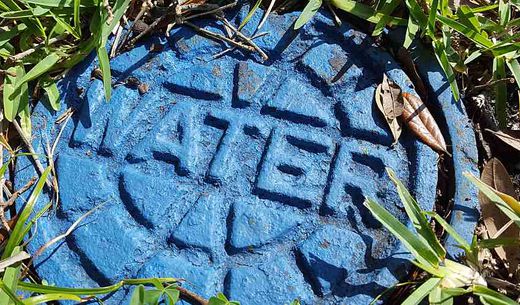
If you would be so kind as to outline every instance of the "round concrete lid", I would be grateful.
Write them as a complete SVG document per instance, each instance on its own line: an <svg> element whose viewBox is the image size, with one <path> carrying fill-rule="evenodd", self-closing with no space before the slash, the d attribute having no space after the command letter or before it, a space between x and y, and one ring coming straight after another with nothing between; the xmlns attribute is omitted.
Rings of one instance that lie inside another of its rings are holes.
<svg viewBox="0 0 520 305"><path fill-rule="evenodd" d="M244 304L284 304L298 297L305 304L368 304L374 297L406 274L409 256L398 241L382 228L363 205L365 196L375 199L402 221L407 221L402 205L385 171L385 167L392 167L425 209L431 210L435 201L437 180L437 154L406 132L396 146L373 101L375 88L385 72L406 91L415 94L411 83L390 55L372 45L372 41L346 24L337 29L328 17L319 15L300 31L291 31L297 13L271 17L261 30L270 33L254 40L271 58L266 62L235 49L218 58L212 57L228 47L197 35L188 28L174 29L169 38L154 38L110 61L114 79L121 83L132 76L150 88L144 95L133 85L115 85L110 103L104 100L102 82L89 76L97 64L93 56L72 71L59 85L63 103L78 110L65 128L58 146L56 167L60 189L60 202L56 214L40 219L37 234L29 246L34 249L64 231L83 213L104 202L104 207L86 220L65 242L46 252L35 264L41 277L56 285L71 286L107 285L123 278L167 276L185 278L187 287L206 297L221 291ZM464 112L451 104L449 88L436 71L430 70L433 107L439 108L445 136L454 145L453 152L458 184L461 170L474 168L475 154L471 130L463 128ZM51 113L40 105L35 112L35 147L42 152L47 141L56 137L60 127L53 123L61 113ZM456 203L462 208L472 207L473 202L457 199L471 197L469 189L457 194ZM34 174L34 169L21 161L18 182ZM199 21L200 26L225 35L222 28L213 21ZM108 298L111 305L128 299L127 290ZM259 21L256 15L243 32L250 34ZM245 10L232 17L236 25L245 15ZM473 227L457 218L454 224L460 227Z"/></svg>

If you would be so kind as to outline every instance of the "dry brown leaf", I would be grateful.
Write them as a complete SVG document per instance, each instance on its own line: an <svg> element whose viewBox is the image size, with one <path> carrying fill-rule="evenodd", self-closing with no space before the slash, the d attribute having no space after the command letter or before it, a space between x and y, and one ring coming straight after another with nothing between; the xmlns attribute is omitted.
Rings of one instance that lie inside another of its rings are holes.
<svg viewBox="0 0 520 305"><path fill-rule="evenodd" d="M496 132L489 129L485 129L491 133L503 142L516 150L520 151L520 130L510 130L498 131Z"/></svg>
<svg viewBox="0 0 520 305"><path fill-rule="evenodd" d="M404 121L410 129L418 138L438 152L450 154L447 151L446 144L439 127L433 117L419 97L407 93L403 93L404 101L404 110L402 116Z"/></svg>
<svg viewBox="0 0 520 305"><path fill-rule="evenodd" d="M401 134L402 130L400 122L396 119L403 113L403 100L400 87L386 77L386 75L383 75L383 82L379 84L376 90L375 99L378 108L385 118L386 121L389 126L395 142L397 142Z"/></svg>
<svg viewBox="0 0 520 305"><path fill-rule="evenodd" d="M386 73L383 76L383 81L381 84L381 90L380 94L381 98L381 104L382 104L385 117L390 119L394 119L400 116L403 112L404 103L403 98L401 94L401 88L396 84L392 81L387 78Z"/></svg>
<svg viewBox="0 0 520 305"><path fill-rule="evenodd" d="M485 165L481 176L481 180L496 190L509 196L516 197L514 187L510 177L507 171L501 162L497 159L493 158ZM483 220L488 234L490 238L497 238L496 234L510 221L510 218L501 211L488 197L479 192L479 200L481 208ZM509 271L515 274L520 264L520 251L518 251L518 246L504 247L496 248L495 251L502 260L509 263ZM520 227L511 224L504 232L499 237L520 238Z"/></svg>

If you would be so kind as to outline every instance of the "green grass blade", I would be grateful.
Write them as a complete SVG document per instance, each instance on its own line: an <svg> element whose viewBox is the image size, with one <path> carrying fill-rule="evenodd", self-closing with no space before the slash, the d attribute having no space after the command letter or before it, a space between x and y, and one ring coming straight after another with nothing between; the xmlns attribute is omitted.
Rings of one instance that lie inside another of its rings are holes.
<svg viewBox="0 0 520 305"><path fill-rule="evenodd" d="M26 138L30 139L32 136L32 128L31 117L30 108L28 103L26 103L24 108L19 112L20 122L20 126ZM28 101L28 96L26 93L27 99Z"/></svg>
<svg viewBox="0 0 520 305"><path fill-rule="evenodd" d="M501 197L496 194L495 190L483 182L479 179L468 173L463 173L479 190L481 192L487 197L495 204L496 204L498 208L512 220L514 221L516 225L520 227L520 213L516 213Z"/></svg>
<svg viewBox="0 0 520 305"><path fill-rule="evenodd" d="M24 305L21 301L16 295L3 281L4 280L0 280L0 289L8 295L10 300L12 301L17 305Z"/></svg>
<svg viewBox="0 0 520 305"><path fill-rule="evenodd" d="M3 283L12 291L17 291L17 285L20 274L21 267L21 263L16 264L18 265L8 267L5 269L3 277ZM0 305L8 305L11 298L4 290L0 290ZM16 246L12 254L13 256L21 252L21 248Z"/></svg>
<svg viewBox="0 0 520 305"><path fill-rule="evenodd" d="M130 300L129 305L144 305L145 293L145 289L143 285L140 285L135 288Z"/></svg>
<svg viewBox="0 0 520 305"><path fill-rule="evenodd" d="M179 280L175 278L139 278L137 279L126 279L112 285L108 286L92 288L72 288L52 286L45 285L32 283L23 282L19 282L18 288L21 290L27 291L35 293L56 293L71 294L80 296L91 295L101 295L110 293L116 291L124 285L130 285L134 286L143 284L144 285L148 285L152 284L156 281L159 281L161 283L174 283Z"/></svg>
<svg viewBox="0 0 520 305"><path fill-rule="evenodd" d="M431 249L437 256L439 260L445 259L446 252L440 243L432 229L427 218L424 215L419 205L404 185L398 178L395 172L391 168L387 168L387 173L395 185L406 212L417 232L427 243L431 248Z"/></svg>
<svg viewBox="0 0 520 305"><path fill-rule="evenodd" d="M294 29L296 29L296 30L300 28L310 20L317 12L320 8L322 4L322 0L310 0L305 7L296 21L294 25Z"/></svg>
<svg viewBox="0 0 520 305"><path fill-rule="evenodd" d="M12 27L8 30L4 31L0 33L0 47L4 46L7 43L13 38L17 36L23 31L24 31L28 28L27 27L23 22Z"/></svg>
<svg viewBox="0 0 520 305"><path fill-rule="evenodd" d="M499 0L499 8L498 8L500 20L500 25L504 26L510 21L511 17L511 7L509 1Z"/></svg>
<svg viewBox="0 0 520 305"><path fill-rule="evenodd" d="M262 2L262 0L257 0L256 2L251 9L248 14L241 23L238 29L239 30L241 30L249 21L255 13L256 11L259 7Z"/></svg>
<svg viewBox="0 0 520 305"><path fill-rule="evenodd" d="M503 82L498 81L494 86L495 92L495 111L496 117L501 128L505 128L507 121L507 85ZM502 79L506 77L505 62L505 58L501 57L495 57L493 60L493 79L496 80Z"/></svg>
<svg viewBox="0 0 520 305"><path fill-rule="evenodd" d="M56 22L63 27L63 28L77 39L79 39L81 38L79 33L77 32L76 28L73 27L67 22L60 17L53 13L51 13L51 15Z"/></svg>
<svg viewBox="0 0 520 305"><path fill-rule="evenodd" d="M506 60L506 63L513 75L518 86L520 87L520 65L517 59L509 59L511 60Z"/></svg>
<svg viewBox="0 0 520 305"><path fill-rule="evenodd" d="M113 292L117 290L123 286L123 282L120 282L113 285L103 287L91 288L70 288L51 286L37 284L24 282L19 282L18 288L21 290L28 291L35 293L50 294L48 293L69 294L80 296L91 295L102 295L107 294Z"/></svg>
<svg viewBox="0 0 520 305"><path fill-rule="evenodd" d="M17 82L17 86L19 86L30 81L35 79L48 71L53 68L55 64L59 61L61 57L56 53L50 53L50 54L36 64L32 69L28 71L22 79L20 84L18 83Z"/></svg>
<svg viewBox="0 0 520 305"><path fill-rule="evenodd" d="M20 77L19 79L17 76L17 82L16 86L18 87L16 94L18 94L19 98L19 104L17 112L19 114L24 111L28 111L29 107L29 93L28 84L27 82L23 82L23 77L24 79L26 75L25 73L25 69L21 64L17 73L19 73ZM22 84L18 86L18 81L22 82Z"/></svg>
<svg viewBox="0 0 520 305"><path fill-rule="evenodd" d="M384 4L383 2L383 6L377 13L377 15L381 16L379 21L377 23L372 34L373 36L377 36L380 35L385 27L389 22L392 18L391 13L397 8L400 3L400 0L385 0Z"/></svg>
<svg viewBox="0 0 520 305"><path fill-rule="evenodd" d="M103 84L104 86L105 98L107 102L110 101L111 95L111 85L112 87L111 73L109 59L107 51L105 47L101 46L97 48L97 53L99 61L100 68L102 72Z"/></svg>
<svg viewBox="0 0 520 305"><path fill-rule="evenodd" d="M447 79L449 83L455 100L458 101L460 100L460 95L459 90L454 71L450 63L444 47L442 41L438 39L438 40L433 41L433 45L436 57L444 72Z"/></svg>
<svg viewBox="0 0 520 305"><path fill-rule="evenodd" d="M474 13L469 6L465 5L462 5L457 12L457 16L458 16L460 22L472 28L476 31L482 34L481 30L482 31L480 23L476 17Z"/></svg>
<svg viewBox="0 0 520 305"><path fill-rule="evenodd" d="M405 2L409 10L410 14L416 21L420 26L422 28L426 28L428 20L428 18L421 7L416 0L405 0Z"/></svg>
<svg viewBox="0 0 520 305"><path fill-rule="evenodd" d="M511 20L507 23L506 28L511 29L509 28L520 26L520 18L516 18L512 20Z"/></svg>
<svg viewBox="0 0 520 305"><path fill-rule="evenodd" d="M77 0L58 0L60 1L54 0L23 0L23 2L39 6L47 7L60 8L72 8ZM94 7L98 6L98 1L96 0L80 0L82 8L83 7Z"/></svg>
<svg viewBox="0 0 520 305"><path fill-rule="evenodd" d="M8 10L12 10L10 11L16 10L20 10L20 6L13 0L2 0L3 7L8 7Z"/></svg>
<svg viewBox="0 0 520 305"><path fill-rule="evenodd" d="M460 288L442 288L443 292L445 295L454 296L460 296L471 292L471 290L470 289Z"/></svg>
<svg viewBox="0 0 520 305"><path fill-rule="evenodd" d="M438 286L433 289L429 295L429 302L430 304L441 305L453 305L453 296L450 295L445 293L443 288L439 286Z"/></svg>
<svg viewBox="0 0 520 305"><path fill-rule="evenodd" d="M22 76L20 74L24 66L10 67L5 74L3 90L3 102L4 116L8 121L12 122L16 116L18 112L20 101L20 89L18 93L16 91L16 85L17 79L21 80ZM13 73L17 75L15 76L9 75Z"/></svg>
<svg viewBox="0 0 520 305"><path fill-rule="evenodd" d="M27 27L35 33L39 33L43 38L46 38L46 34L44 29L41 23L38 19L23 19L22 22L25 23ZM21 10L21 8L15 1L11 0L2 0L3 8L8 7L9 9L5 11L17 11Z"/></svg>
<svg viewBox="0 0 520 305"><path fill-rule="evenodd" d="M42 174L38 182L32 192L26 204L22 210L19 214L19 218L16 225L13 229L5 247L1 259L6 259L7 257L11 256L14 250L22 241L24 237L25 225L31 214L33 210L37 200L45 184L45 182L51 170L51 167L48 167Z"/></svg>
<svg viewBox="0 0 520 305"><path fill-rule="evenodd" d="M441 280L440 278L435 278L435 277L429 279L422 284L417 288L405 299L401 305L416 305L420 304L423 299L435 288L438 286Z"/></svg>
<svg viewBox="0 0 520 305"><path fill-rule="evenodd" d="M470 40L483 47L487 48L491 48L494 44L493 42L484 36L467 26L457 21L441 15L438 15L437 18L441 23L456 31L460 33Z"/></svg>
<svg viewBox="0 0 520 305"><path fill-rule="evenodd" d="M11 161L11 160L10 158L7 162L3 163L1 167L0 168L0 177L3 177L4 176L6 171L7 171L9 164Z"/></svg>
<svg viewBox="0 0 520 305"><path fill-rule="evenodd" d="M0 18L9 19L14 19L31 18L35 16L32 10L26 9L25 10L21 10L5 12L1 14L0 13Z"/></svg>
<svg viewBox="0 0 520 305"><path fill-rule="evenodd" d="M471 11L474 13L480 13L496 9L498 6L498 4L492 4L490 5L477 6L473 8L471 8Z"/></svg>
<svg viewBox="0 0 520 305"><path fill-rule="evenodd" d="M70 300L78 302L79 302L83 300L77 296L68 294L42 294L44 295L40 295L32 297L27 298L23 300L23 304L28 305L35 305L48 302L57 301Z"/></svg>
<svg viewBox="0 0 520 305"><path fill-rule="evenodd" d="M46 77L42 79L42 83L41 85L44 90L46 93L47 99L46 99L49 103L49 105L52 109L56 111L60 110L61 105L60 104L60 95L55 81L49 77Z"/></svg>
<svg viewBox="0 0 520 305"><path fill-rule="evenodd" d="M485 299L488 303L496 305L517 305L519 304L515 301L502 294L484 286L479 285L475 285L472 289L474 294L479 296Z"/></svg>
<svg viewBox="0 0 520 305"><path fill-rule="evenodd" d="M505 237L503 238L485 239L478 241L477 246L478 248L485 249L491 249L499 247L509 246L520 245L520 240L517 238L511 238Z"/></svg>
<svg viewBox="0 0 520 305"><path fill-rule="evenodd" d="M401 241L417 260L419 262L423 265L434 268L439 265L439 260L437 256L433 251L430 246L427 245L423 239L421 239L413 233L404 225L400 222L391 214L376 202L370 199L366 199L364 204L370 211L375 218L380 222L395 236Z"/></svg>
<svg viewBox="0 0 520 305"><path fill-rule="evenodd" d="M520 45L517 43L505 42L504 44L504 41L511 39L516 39L520 38L520 33L513 35L505 39L491 48L483 50L484 52L487 51L491 51L494 57L499 57L503 56L514 55L519 51Z"/></svg>
<svg viewBox="0 0 520 305"><path fill-rule="evenodd" d="M371 7L355 1L351 0L331 0L331 4L340 9L346 12L370 22L376 24L381 20L382 14L376 14L375 10ZM407 21L404 19L396 17L391 17L389 24L392 25L406 25Z"/></svg>
<svg viewBox="0 0 520 305"><path fill-rule="evenodd" d="M428 29L431 36L435 35L435 31L436 17L439 4L439 0L433 0L431 3L430 14L429 12L428 21Z"/></svg>
<svg viewBox="0 0 520 305"><path fill-rule="evenodd" d="M451 235L459 245L461 247L469 254L471 251L471 245L455 231L455 230L446 220L436 213L434 212L423 212L427 215L434 218L446 231L449 235Z"/></svg>
<svg viewBox="0 0 520 305"><path fill-rule="evenodd" d="M81 37L81 29L80 10L81 0L73 0L73 16L74 26L76 30L80 35Z"/></svg>
<svg viewBox="0 0 520 305"><path fill-rule="evenodd" d="M419 32L420 28L419 26L414 19L410 16L409 18L404 41L403 46L404 48L408 49L412 43L417 33Z"/></svg>
<svg viewBox="0 0 520 305"><path fill-rule="evenodd" d="M45 206L36 213L34 217L30 219L30 220L23 230L21 235L23 236L27 236L29 234L32 227L32 226L36 224L39 218L43 216L52 206L52 202L48 202Z"/></svg>
<svg viewBox="0 0 520 305"><path fill-rule="evenodd" d="M470 63L474 60L481 56L482 54L483 53L479 50L473 52L465 59L464 64L466 65Z"/></svg>
<svg viewBox="0 0 520 305"><path fill-rule="evenodd" d="M112 18L105 12L104 19L102 23L101 34L102 41L101 46L105 46L107 40L112 31L119 22L122 17L129 6L130 0L116 0L112 7ZM108 24L106 22L112 20Z"/></svg>
<svg viewBox="0 0 520 305"><path fill-rule="evenodd" d="M168 303L166 304L172 305L177 303L179 299L180 293L180 292L178 289L174 288L166 288L164 292L168 300Z"/></svg>

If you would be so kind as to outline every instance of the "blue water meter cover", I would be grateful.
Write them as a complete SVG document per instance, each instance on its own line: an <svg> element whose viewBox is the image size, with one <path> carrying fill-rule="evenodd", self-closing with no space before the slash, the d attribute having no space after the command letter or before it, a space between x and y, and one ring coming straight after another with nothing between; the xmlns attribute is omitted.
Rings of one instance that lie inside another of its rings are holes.
<svg viewBox="0 0 520 305"><path fill-rule="evenodd" d="M183 285L206 298L220 291L243 304L286 304L297 297L305 304L365 304L407 274L410 256L399 241L383 228L362 204L366 196L375 199L400 220L408 223L403 207L384 167L392 167L425 209L432 210L436 197L438 155L407 131L396 145L374 102L375 88L385 73L407 92L416 94L406 75L389 54L374 45L372 40L345 23L337 28L329 16L319 14L299 32L291 28L298 14L271 15L260 31L269 33L254 40L270 57L265 63L260 56L234 48L222 56L214 56L230 47L199 35L186 26L172 30L169 37L154 37L111 60L114 85L111 101L105 101L102 82L90 74L99 65L93 55L67 74L59 84L64 108L56 114L40 104L34 112L34 147L41 153L57 136L61 126L54 122L69 106L76 110L60 138L55 161L60 200L56 212L41 218L29 247L32 251L67 229L76 219L102 202L104 206L86 219L65 241L51 248L36 260L36 268L42 278L53 285L86 287L110 284L130 277L178 277L187 280ZM455 195L455 211L474 211L470 187L458 178L463 170L475 171L474 139L460 104L456 105L440 71L430 57L422 64L431 94L429 107L438 109L438 118L454 156L456 182L466 187ZM34 167L26 160L19 160L18 182L35 175ZM197 25L225 36L223 26L214 20L198 20ZM123 290L107 298L107 305L128 302L129 290ZM237 26L247 13L247 8L229 13L229 18ZM458 217L452 224L473 231L472 220ZM130 77L149 87L146 93L124 83ZM262 14L257 13L243 31L251 36Z"/></svg>

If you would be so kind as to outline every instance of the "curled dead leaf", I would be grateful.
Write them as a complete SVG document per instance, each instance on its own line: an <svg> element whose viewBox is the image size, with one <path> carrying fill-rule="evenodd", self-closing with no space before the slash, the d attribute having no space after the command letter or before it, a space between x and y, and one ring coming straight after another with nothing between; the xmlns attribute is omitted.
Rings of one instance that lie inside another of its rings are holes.
<svg viewBox="0 0 520 305"><path fill-rule="evenodd" d="M512 225L505 229L504 228L510 221L509 217L502 212L488 197L479 192L479 200L483 219L489 238L505 237L512 238L520 238L520 227ZM516 201L515 196L515 190L509 174L501 162L497 159L493 158L485 165L481 177L482 181L496 190L498 195L505 200L504 198L507 197L513 201ZM495 248L495 252L501 260L509 264L509 271L515 274L520 264L520 253L517 246Z"/></svg>
<svg viewBox="0 0 520 305"><path fill-rule="evenodd" d="M382 83L378 85L375 95L375 100L379 110L383 115L386 121L389 126L395 142L397 142L400 136L402 131L401 124L397 118L402 115L404 102L401 94L401 90L399 86L392 81L388 79L384 73Z"/></svg>
<svg viewBox="0 0 520 305"><path fill-rule="evenodd" d="M508 145L516 150L520 151L520 130L510 130L498 131L496 132L489 129L485 130L491 133L500 140L504 143Z"/></svg>
<svg viewBox="0 0 520 305"><path fill-rule="evenodd" d="M406 124L415 135L426 144L436 151L442 153L446 153L448 154L445 141L439 128L435 120L419 97L413 95L408 93L403 93L402 95L404 99L404 108L402 116L403 119Z"/></svg>
<svg viewBox="0 0 520 305"><path fill-rule="evenodd" d="M395 83L387 78L386 74L383 75L383 80L381 84L381 90L380 95L384 113L385 117L390 119L394 119L400 116L403 112L404 103L403 98L401 94L401 88Z"/></svg>

